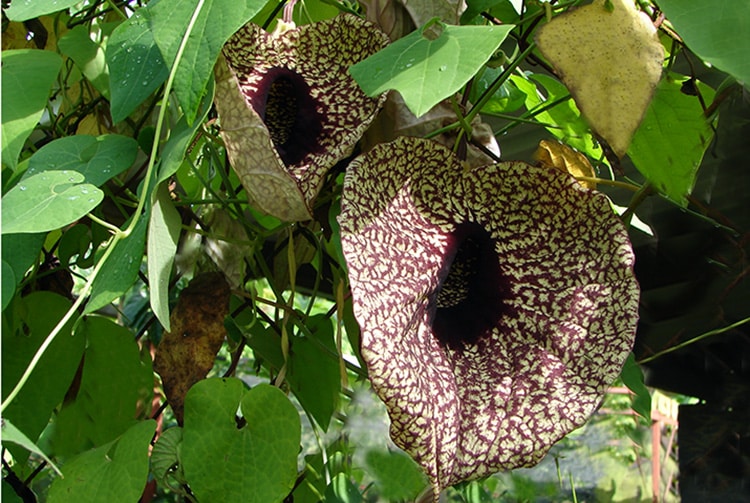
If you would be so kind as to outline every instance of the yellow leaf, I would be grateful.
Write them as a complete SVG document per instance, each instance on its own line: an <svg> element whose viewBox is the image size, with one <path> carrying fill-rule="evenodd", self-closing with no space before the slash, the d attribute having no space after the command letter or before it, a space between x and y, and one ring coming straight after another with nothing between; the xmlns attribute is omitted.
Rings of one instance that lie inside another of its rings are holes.
<svg viewBox="0 0 750 503"><path fill-rule="evenodd" d="M653 24L647 16L636 9L632 0L596 0L592 3L559 16L541 28L536 36L536 41L544 56L550 61L573 96L579 108L593 130L606 140L618 156L624 155L636 130L642 119L653 95L654 89L661 76L664 53Z"/></svg>
<svg viewBox="0 0 750 503"><path fill-rule="evenodd" d="M556 141L541 140L535 153L534 157L539 163L543 167L559 170L577 177L595 178L595 174L594 170L586 156L563 143ZM592 189L596 189L596 183L590 180L579 181L585 187Z"/></svg>

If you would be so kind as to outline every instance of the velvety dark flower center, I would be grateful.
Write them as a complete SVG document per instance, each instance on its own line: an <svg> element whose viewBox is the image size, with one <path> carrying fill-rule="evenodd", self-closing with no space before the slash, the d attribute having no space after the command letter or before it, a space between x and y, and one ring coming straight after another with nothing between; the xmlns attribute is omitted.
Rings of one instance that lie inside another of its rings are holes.
<svg viewBox="0 0 750 503"><path fill-rule="evenodd" d="M317 152L320 148L317 140L322 130L321 119L317 111L316 104L310 93L310 86L297 74L284 68L276 68L268 72L259 89L265 93L265 102L256 110L262 118L268 130L275 147L284 163L290 166L297 163L310 153Z"/></svg>
<svg viewBox="0 0 750 503"><path fill-rule="evenodd" d="M455 349L462 349L465 345L474 343L493 329L507 310L504 306L504 300L509 292L507 279L502 273L490 234L477 224L462 224L450 236L448 261L441 272L441 283L435 294L434 303L433 332L441 343Z"/></svg>

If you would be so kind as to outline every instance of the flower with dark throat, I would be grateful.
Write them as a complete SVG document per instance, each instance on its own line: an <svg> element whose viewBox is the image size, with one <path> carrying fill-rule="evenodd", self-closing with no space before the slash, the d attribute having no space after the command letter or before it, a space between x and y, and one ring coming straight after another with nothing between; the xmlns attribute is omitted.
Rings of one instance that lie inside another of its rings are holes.
<svg viewBox="0 0 750 503"><path fill-rule="evenodd" d="M346 172L340 218L342 248L348 266L355 315L361 328L361 348L373 387L389 409L392 439L419 463L430 478L436 495L445 487L503 470L534 465L564 435L585 423L600 403L605 390L619 374L633 343L638 315L639 288L633 273L634 256L624 226L614 214L606 196L582 187L575 179L562 172L511 161L467 170L451 151L433 141L402 137L389 144L382 144L352 161Z"/></svg>
<svg viewBox="0 0 750 503"><path fill-rule="evenodd" d="M252 204L267 213L287 221L310 220L312 205L327 172L332 166L352 153L356 144L384 102L385 96L368 98L348 73L348 67L364 59L387 45L388 38L374 25L355 16L344 14L333 19L298 27L282 22L272 35L252 23L245 25L229 39L223 50L224 59L217 64L215 101L219 114L222 134L232 166L238 175Z"/></svg>

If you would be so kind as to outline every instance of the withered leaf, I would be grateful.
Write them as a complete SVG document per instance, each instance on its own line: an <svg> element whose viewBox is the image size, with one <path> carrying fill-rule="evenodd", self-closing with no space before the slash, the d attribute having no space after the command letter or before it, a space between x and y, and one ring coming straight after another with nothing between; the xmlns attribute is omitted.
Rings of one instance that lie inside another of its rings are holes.
<svg viewBox="0 0 750 503"><path fill-rule="evenodd" d="M161 376L165 393L178 423L182 426L183 416L184 397L192 385L206 377L224 340L226 333L223 321L228 313L230 290L222 272L212 272L202 274L194 278L181 293L177 304L170 316L171 332L166 332L156 351L154 362L155 371Z"/></svg>
<svg viewBox="0 0 750 503"><path fill-rule="evenodd" d="M556 141L541 140L535 153L534 157L538 162L541 167L556 169L569 174L575 177L595 178L596 175L592 166L586 156L563 143ZM592 181L579 181L583 186L592 189L596 189L596 183Z"/></svg>

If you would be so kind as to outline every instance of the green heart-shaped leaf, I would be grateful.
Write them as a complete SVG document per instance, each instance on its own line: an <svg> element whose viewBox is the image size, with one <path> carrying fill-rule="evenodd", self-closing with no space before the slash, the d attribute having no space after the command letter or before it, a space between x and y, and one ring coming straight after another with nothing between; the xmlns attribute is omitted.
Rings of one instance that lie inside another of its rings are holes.
<svg viewBox="0 0 750 503"><path fill-rule="evenodd" d="M292 490L297 474L297 456L301 434L299 414L287 397L279 389L262 383L247 391L242 381L235 379L208 379L195 384L185 398L183 438L181 457L185 478L199 501L236 501L266 503L282 501ZM223 466L224 470L216 469Z"/></svg>
<svg viewBox="0 0 750 503"><path fill-rule="evenodd" d="M63 171L46 171L32 176L22 181L5 194L2 200L2 233L31 233L47 231L60 228L86 215L102 201L104 193L93 185L84 183L84 176L76 171L61 170Z"/></svg>

